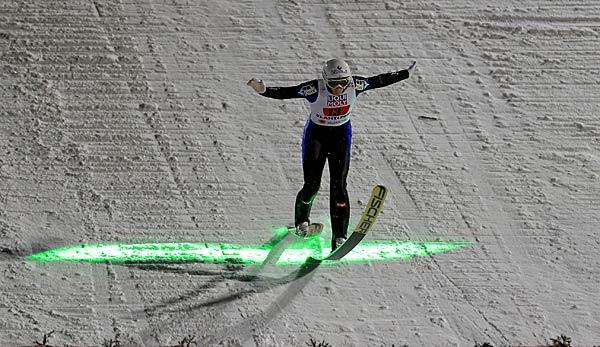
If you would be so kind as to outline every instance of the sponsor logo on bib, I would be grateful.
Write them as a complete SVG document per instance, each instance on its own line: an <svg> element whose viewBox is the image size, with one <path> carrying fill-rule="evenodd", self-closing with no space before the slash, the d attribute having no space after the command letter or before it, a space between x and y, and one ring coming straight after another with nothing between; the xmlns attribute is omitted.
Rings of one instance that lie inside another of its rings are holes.
<svg viewBox="0 0 600 347"><path fill-rule="evenodd" d="M344 106L348 104L348 97L345 93L341 95L330 95L328 96L327 105L329 107L337 107Z"/></svg>

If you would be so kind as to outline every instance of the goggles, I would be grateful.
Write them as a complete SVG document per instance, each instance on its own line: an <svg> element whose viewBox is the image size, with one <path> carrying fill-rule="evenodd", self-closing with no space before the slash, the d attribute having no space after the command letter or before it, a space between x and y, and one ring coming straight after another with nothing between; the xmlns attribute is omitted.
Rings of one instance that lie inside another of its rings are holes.
<svg viewBox="0 0 600 347"><path fill-rule="evenodd" d="M345 77L347 78L335 79L330 79L325 81L327 85L330 89L334 89L339 86L340 87L344 89L349 85L353 78L349 77Z"/></svg>

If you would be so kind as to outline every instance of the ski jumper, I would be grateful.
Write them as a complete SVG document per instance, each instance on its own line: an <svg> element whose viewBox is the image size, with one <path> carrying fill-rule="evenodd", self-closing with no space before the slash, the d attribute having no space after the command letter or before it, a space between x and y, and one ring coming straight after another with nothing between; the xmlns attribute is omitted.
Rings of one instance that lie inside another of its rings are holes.
<svg viewBox="0 0 600 347"><path fill-rule="evenodd" d="M363 77L353 76L352 80L341 95L334 95L328 89L323 78L302 83L296 86L286 87L267 87L265 92L260 95L276 99L304 98L310 103L310 113L305 125L302 143L302 164L304 179L304 185L297 195L295 203L295 225L305 222L310 222L309 217L312 205L320 187L322 174L326 160L329 164L330 180L330 212L333 237L346 237L350 214L350 206L347 188L347 176L350 162L352 134L351 118L354 105L358 96L365 91L386 86L408 78L409 74L408 70L387 73L367 78Z"/></svg>

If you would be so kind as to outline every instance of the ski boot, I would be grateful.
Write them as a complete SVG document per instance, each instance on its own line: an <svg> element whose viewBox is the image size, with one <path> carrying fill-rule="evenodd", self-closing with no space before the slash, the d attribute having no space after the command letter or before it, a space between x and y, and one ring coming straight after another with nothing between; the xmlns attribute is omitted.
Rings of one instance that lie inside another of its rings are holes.
<svg viewBox="0 0 600 347"><path fill-rule="evenodd" d="M309 224L308 222L302 222L296 226L295 233L298 236L304 238L308 238L317 235L321 233L324 227L325 226L321 223L313 223Z"/></svg>
<svg viewBox="0 0 600 347"><path fill-rule="evenodd" d="M347 238L342 236L343 237L333 237L332 240L332 252L336 250L338 248L344 243L346 242Z"/></svg>

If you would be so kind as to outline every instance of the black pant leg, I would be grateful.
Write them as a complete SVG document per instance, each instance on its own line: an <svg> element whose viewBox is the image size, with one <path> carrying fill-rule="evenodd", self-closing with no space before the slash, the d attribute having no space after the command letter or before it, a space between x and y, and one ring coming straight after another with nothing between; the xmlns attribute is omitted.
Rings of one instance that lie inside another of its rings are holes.
<svg viewBox="0 0 600 347"><path fill-rule="evenodd" d="M346 237L350 215L350 203L347 188L347 177L349 169L351 154L351 127L349 124L345 127L340 127L340 133L336 134L331 143L329 156L328 156L330 176L330 211L332 226L332 234L333 238L340 237Z"/></svg>
<svg viewBox="0 0 600 347"><path fill-rule="evenodd" d="M304 185L297 195L295 203L295 225L305 222L310 222L310 213L312 205L320 187L321 178L327 156L327 152L323 142L323 138L324 132L316 127L313 126L305 131L303 142L303 163Z"/></svg>

